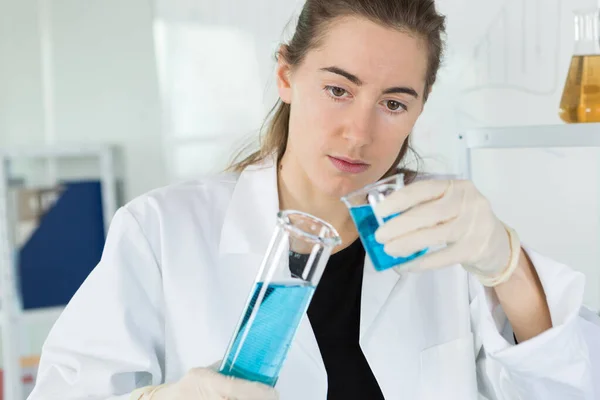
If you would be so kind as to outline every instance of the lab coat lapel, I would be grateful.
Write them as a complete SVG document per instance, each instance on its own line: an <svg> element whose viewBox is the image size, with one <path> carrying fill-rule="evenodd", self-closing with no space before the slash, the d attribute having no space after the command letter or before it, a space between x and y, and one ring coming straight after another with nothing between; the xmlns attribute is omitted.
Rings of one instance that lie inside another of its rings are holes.
<svg viewBox="0 0 600 400"><path fill-rule="evenodd" d="M279 205L276 163L274 159L268 159L263 164L249 167L243 171L238 179L227 210L221 234L219 249L222 255L232 254L243 255L258 255L263 256L266 252L276 225L276 217L279 210ZM317 375L321 377L321 384L326 385L326 373L320 353L309 319L305 315L300 325L289 355L302 353L310 359L311 368L320 371ZM247 266L253 269L255 275L258 271L259 264ZM284 363L281 379L285 381L286 367ZM249 257L250 260L256 260L256 257Z"/></svg>
<svg viewBox="0 0 600 400"><path fill-rule="evenodd" d="M368 339L372 331L376 326L378 317L382 313L392 291L401 278L398 272L393 268L383 271L376 271L368 256L365 256L364 270L361 299L361 309L360 340L362 342Z"/></svg>
<svg viewBox="0 0 600 400"><path fill-rule="evenodd" d="M227 209L221 233L219 250L221 254L258 254L262 255L266 252L271 236L276 225L276 215L279 210L276 169L273 160L268 160L261 164L248 167L240 174Z"/></svg>

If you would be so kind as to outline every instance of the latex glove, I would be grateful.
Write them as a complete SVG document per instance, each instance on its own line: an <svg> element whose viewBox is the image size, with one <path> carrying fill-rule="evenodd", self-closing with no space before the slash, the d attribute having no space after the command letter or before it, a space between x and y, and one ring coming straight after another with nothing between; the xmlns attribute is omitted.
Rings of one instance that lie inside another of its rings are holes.
<svg viewBox="0 0 600 400"><path fill-rule="evenodd" d="M476 276L485 286L494 286L507 280L516 268L521 250L520 242L515 232L506 226L495 216L488 201L476 188L472 182L464 180L426 180L411 184L393 193L375 207L375 212L382 217L401 212L402 214L390 220L379 228L376 233L376 240L385 245L384 250L392 256L407 256L425 248L432 249L425 255L400 266L401 270L428 269L435 269L460 263L468 271Z"/></svg>
<svg viewBox="0 0 600 400"><path fill-rule="evenodd" d="M190 370L178 383L158 386L154 386L138 389L131 394L130 400L274 400L278 399L278 393L272 388L260 383L252 382L230 377L221 374L210 368L198 368Z"/></svg>

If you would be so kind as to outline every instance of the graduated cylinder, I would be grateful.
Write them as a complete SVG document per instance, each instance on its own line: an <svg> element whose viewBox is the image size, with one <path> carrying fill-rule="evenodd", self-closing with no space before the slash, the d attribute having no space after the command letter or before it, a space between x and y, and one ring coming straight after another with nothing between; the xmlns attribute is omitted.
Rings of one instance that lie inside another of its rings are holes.
<svg viewBox="0 0 600 400"><path fill-rule="evenodd" d="M220 369L223 374L275 386L281 369L300 323L307 309L333 249L342 242L335 229L329 224L308 214L296 211L282 211L278 215L276 228L258 274L232 338Z"/></svg>

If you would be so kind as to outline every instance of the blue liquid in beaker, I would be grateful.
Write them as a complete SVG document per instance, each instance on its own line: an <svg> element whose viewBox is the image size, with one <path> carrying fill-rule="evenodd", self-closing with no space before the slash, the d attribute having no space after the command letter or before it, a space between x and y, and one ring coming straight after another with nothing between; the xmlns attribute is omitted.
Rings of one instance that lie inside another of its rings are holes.
<svg viewBox="0 0 600 400"><path fill-rule="evenodd" d="M276 384L280 371L301 320L307 309L316 287L306 284L269 284L253 320L251 320L253 310L259 297L263 284L259 282L256 286L250 303L244 314L244 317L223 367L220 372L226 375L263 383L272 386Z"/></svg>
<svg viewBox="0 0 600 400"><path fill-rule="evenodd" d="M357 227L359 235L367 253L369 256L376 270L381 271L394 267L412 260L426 253L427 248L413 254L408 257L393 257L387 254L384 250L384 246L375 240L375 232L380 227L370 204L350 208L350 213ZM400 214L384 217L385 222Z"/></svg>

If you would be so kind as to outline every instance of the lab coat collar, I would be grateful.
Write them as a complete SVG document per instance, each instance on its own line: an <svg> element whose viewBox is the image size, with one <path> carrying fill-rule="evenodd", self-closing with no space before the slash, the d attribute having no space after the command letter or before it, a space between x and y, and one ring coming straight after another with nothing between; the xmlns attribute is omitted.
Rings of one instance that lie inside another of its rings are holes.
<svg viewBox="0 0 600 400"><path fill-rule="evenodd" d="M279 210L279 205L276 163L274 157L267 159L260 164L249 166L240 174L227 209L221 233L219 249L221 254L265 254L276 224L277 214Z"/></svg>

